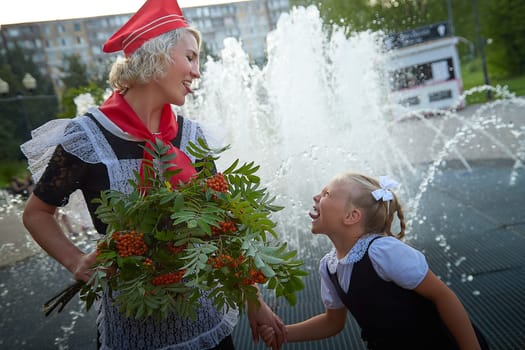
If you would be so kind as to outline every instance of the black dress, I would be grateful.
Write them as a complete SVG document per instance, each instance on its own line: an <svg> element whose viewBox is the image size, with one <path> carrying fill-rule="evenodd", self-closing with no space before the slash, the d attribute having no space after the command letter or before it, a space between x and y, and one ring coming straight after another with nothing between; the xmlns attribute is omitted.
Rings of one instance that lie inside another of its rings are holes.
<svg viewBox="0 0 525 350"><path fill-rule="evenodd" d="M398 349L414 350L418 349L433 350L454 350L459 348L454 339L441 319L433 303L412 290L405 289L390 281L386 281L379 277L374 268L369 257L368 249L373 241L382 237L376 237L370 241L368 248L362 259L354 264L352 271L352 276L347 294L341 287L336 273L327 272L337 291L339 297L352 314L361 328L361 337L367 344L368 349L375 350ZM488 349L488 344L479 330L474 327L483 349Z"/></svg>

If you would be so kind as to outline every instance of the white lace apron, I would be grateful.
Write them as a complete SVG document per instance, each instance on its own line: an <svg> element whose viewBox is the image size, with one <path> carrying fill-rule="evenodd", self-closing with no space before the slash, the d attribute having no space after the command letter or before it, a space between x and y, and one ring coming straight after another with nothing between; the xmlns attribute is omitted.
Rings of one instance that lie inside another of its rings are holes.
<svg viewBox="0 0 525 350"><path fill-rule="evenodd" d="M238 311L232 309L228 311L216 310L207 295L203 294L200 299L202 309L196 310L197 316L195 321L180 318L172 313L162 323L153 319L137 320L127 318L119 312L107 294L97 303L97 325L103 350L139 349L190 350L199 350L212 348L232 332L238 320ZM28 159L29 169L32 173L35 182L39 181L57 145L61 144L65 151L74 155L83 161L91 164L102 163L107 167L110 189L128 193L133 189L128 181L139 168L142 159L118 159L97 124L89 116L79 116L73 119L58 119L50 121L32 132L32 139L20 146ZM180 149L188 155L192 162L196 160L186 151L190 142L196 142L198 138L205 138L201 125L184 117ZM122 139L129 141L141 141L123 131L113 123L97 108L91 108L88 112L109 132Z"/></svg>

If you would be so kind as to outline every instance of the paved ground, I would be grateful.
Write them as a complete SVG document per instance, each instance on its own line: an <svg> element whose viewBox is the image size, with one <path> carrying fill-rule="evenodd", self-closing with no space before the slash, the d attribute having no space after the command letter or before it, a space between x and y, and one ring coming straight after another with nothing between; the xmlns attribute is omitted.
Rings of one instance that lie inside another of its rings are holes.
<svg viewBox="0 0 525 350"><path fill-rule="evenodd" d="M482 151L474 149L468 157L471 170L467 170L459 161L450 161L436 173L420 201L419 212L425 215L412 225L410 243L423 250L427 256L432 269L459 295L473 319L487 336L493 349L508 350L525 349L525 305L522 301L525 296L525 222L522 209L525 202L525 172L523 168L513 169L514 162L508 160L498 147L490 147ZM45 318L40 310L41 304L69 281L69 275L59 266L28 243L27 234L17 223L16 211L0 217L0 238L2 258L16 246L26 247L27 251L9 261L0 271L0 349L95 349L95 314L82 312L82 305L76 302L61 314ZM306 279L306 289L300 293L298 304L293 308L268 296L268 301L287 323L298 321L322 311L318 289L317 261L328 248L328 242L309 246L310 236L306 232L303 249L313 258L305 262L311 273ZM364 349L353 321L350 317L345 331L330 340L300 344L288 344L284 349ZM237 349L264 349L262 345L252 346L246 322L243 318L234 333ZM523 108L505 112L505 119L524 124ZM520 145L510 141L505 147L515 154L520 154ZM407 121L403 123L407 129L415 126ZM466 110L465 115L475 113L475 110ZM515 128L516 132L525 130L521 126Z"/></svg>

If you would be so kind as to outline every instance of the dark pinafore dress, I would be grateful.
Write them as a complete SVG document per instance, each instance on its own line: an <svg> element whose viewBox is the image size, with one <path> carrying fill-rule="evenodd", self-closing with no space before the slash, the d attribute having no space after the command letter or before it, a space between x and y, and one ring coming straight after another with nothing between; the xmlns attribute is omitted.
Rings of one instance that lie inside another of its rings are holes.
<svg viewBox="0 0 525 350"><path fill-rule="evenodd" d="M454 350L459 348L454 339L442 321L433 303L412 290L405 289L392 282L386 281L379 277L374 269L369 257L368 249L373 241L382 237L377 237L371 240L363 258L354 264L349 288L346 294L341 287L336 273L327 272L337 291L339 297L351 313L361 328L361 337L367 344L368 349L375 350L392 349L417 350ZM487 342L479 330L474 327L483 350L489 349Z"/></svg>

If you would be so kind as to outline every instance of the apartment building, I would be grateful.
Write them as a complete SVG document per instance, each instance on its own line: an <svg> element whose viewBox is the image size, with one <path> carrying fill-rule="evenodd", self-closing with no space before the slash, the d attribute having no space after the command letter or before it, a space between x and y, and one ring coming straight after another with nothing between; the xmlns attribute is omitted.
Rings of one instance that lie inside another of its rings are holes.
<svg viewBox="0 0 525 350"><path fill-rule="evenodd" d="M84 64L86 64L89 74L100 76L106 72L109 62L113 60L115 54L108 55L102 52L102 44L129 19L132 14L115 15L29 23L2 25L0 29L0 51L11 49L18 45L28 53L44 75L50 76L58 94L62 89L62 75L66 70L64 57L75 54L79 55ZM265 62L266 34L274 29L281 14L289 11L289 0L250 0L209 6L183 8L184 15L190 23L201 31L206 46L214 54L219 54L225 38L233 37L242 42L244 49L255 63Z"/></svg>

